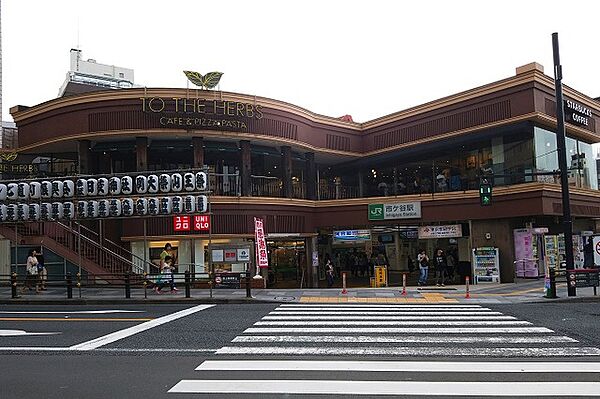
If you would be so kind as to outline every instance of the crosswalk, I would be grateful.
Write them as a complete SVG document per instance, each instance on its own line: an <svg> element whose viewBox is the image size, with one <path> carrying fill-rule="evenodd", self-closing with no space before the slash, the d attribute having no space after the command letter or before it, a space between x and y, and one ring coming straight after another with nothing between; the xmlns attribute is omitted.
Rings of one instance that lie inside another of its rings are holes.
<svg viewBox="0 0 600 399"><path fill-rule="evenodd" d="M251 395L284 394L313 395L410 396L414 397L453 396L555 397L600 396L600 362L593 361L600 357L600 348L582 345L578 340L479 305L375 304L346 304L282 304L217 351L214 359L206 360L195 369L199 378L182 380L170 389L169 393Z"/></svg>

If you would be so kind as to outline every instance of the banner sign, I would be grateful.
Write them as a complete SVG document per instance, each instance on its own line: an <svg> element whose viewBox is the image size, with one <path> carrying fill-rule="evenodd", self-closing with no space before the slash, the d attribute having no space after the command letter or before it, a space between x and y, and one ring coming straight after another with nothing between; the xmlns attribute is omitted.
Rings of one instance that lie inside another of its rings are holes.
<svg viewBox="0 0 600 399"><path fill-rule="evenodd" d="M427 226L419 227L418 235L419 239L440 238L455 238L462 237L462 225L441 225L439 226Z"/></svg>
<svg viewBox="0 0 600 399"><path fill-rule="evenodd" d="M382 220L405 219L421 218L421 201L416 201L412 202L407 202L384 204L368 204L368 216L369 220Z"/></svg>
<svg viewBox="0 0 600 399"><path fill-rule="evenodd" d="M268 268L268 256L266 242L265 237L264 224L262 218L256 218L255 216L254 221L255 229L255 233L257 264L259 268Z"/></svg>
<svg viewBox="0 0 600 399"><path fill-rule="evenodd" d="M371 235L370 230L346 230L342 231L334 231L333 236L334 241L339 243L340 242L356 242L371 241Z"/></svg>

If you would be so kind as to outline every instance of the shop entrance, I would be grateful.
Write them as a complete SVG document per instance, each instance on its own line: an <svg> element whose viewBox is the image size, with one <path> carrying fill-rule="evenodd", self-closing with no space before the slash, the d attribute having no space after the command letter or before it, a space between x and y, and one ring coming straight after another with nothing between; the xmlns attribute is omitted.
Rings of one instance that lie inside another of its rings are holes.
<svg viewBox="0 0 600 399"><path fill-rule="evenodd" d="M267 286L271 288L299 288L302 286L306 286L308 278L306 268L307 263L306 258L306 246L304 240L286 240L284 241L268 241L269 258L269 264Z"/></svg>

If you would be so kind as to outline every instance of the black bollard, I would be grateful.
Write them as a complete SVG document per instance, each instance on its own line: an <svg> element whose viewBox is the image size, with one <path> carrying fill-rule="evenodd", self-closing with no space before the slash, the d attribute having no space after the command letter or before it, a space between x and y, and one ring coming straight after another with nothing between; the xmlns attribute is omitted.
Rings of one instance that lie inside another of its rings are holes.
<svg viewBox="0 0 600 399"><path fill-rule="evenodd" d="M547 290L546 294L544 297L548 299L553 299L558 298L556 294L556 288L555 269L553 268L549 268L549 286Z"/></svg>
<svg viewBox="0 0 600 399"><path fill-rule="evenodd" d="M246 272L245 280L246 290L246 297L248 298L252 298L251 291L251 282L250 273L248 272Z"/></svg>
<svg viewBox="0 0 600 399"><path fill-rule="evenodd" d="M67 298L70 299L74 298L73 297L73 282L71 273L69 271L66 276L67 294Z"/></svg>
<svg viewBox="0 0 600 399"><path fill-rule="evenodd" d="M11 275L10 279L11 281L11 296L13 299L19 297L17 291L17 274L13 272Z"/></svg>
<svg viewBox="0 0 600 399"><path fill-rule="evenodd" d="M125 297L128 299L132 298L131 297L131 288L130 275L129 273L125 273Z"/></svg>
<svg viewBox="0 0 600 399"><path fill-rule="evenodd" d="M186 298L190 298L191 296L190 284L191 282L190 273L187 269L184 274L185 274L185 296Z"/></svg>

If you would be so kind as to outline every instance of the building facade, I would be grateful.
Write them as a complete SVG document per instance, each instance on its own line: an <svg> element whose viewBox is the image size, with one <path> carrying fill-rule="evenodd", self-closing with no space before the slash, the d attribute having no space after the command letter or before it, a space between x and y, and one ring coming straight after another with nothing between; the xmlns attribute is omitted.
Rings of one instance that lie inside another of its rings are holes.
<svg viewBox="0 0 600 399"><path fill-rule="evenodd" d="M18 156L44 160L43 171L40 166L28 176L111 176L118 174L191 170L204 170L208 173L212 219L211 243L232 244L254 240L254 216L265 219L270 263L269 283L274 286L318 286L324 278L322 263L326 256L332 257L339 270L357 271L356 282L368 284L361 276L365 256L379 255L393 273L407 271L420 248L432 254L437 247L446 249L466 268L471 261L473 247L498 247L501 281L512 281L521 250L515 247L514 230L539 227L557 235L561 213L561 192L555 172L560 168L557 158L554 83L536 63L518 68L512 77L363 123L323 116L281 101L229 92L160 88L110 90L63 97L31 107L15 106L10 110L19 130ZM591 145L600 141L599 122L600 102L565 86L568 113L567 134L568 167L575 232L595 231L600 211L597 171ZM85 228L98 232L138 258L154 260L167 241L177 247L179 265L192 264L197 273L207 271L208 234L175 230L172 216L86 221ZM492 182L493 205L481 207L478 189L482 178ZM221 267L234 272L243 266L233 263ZM0 234L9 235L6 224Z"/></svg>

